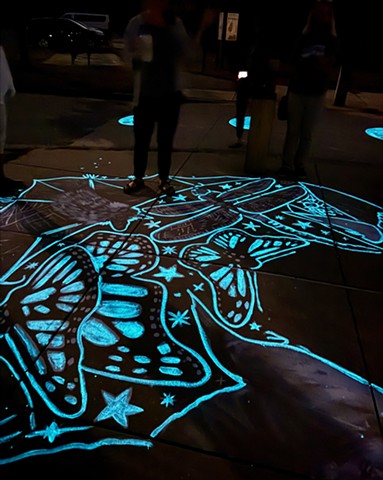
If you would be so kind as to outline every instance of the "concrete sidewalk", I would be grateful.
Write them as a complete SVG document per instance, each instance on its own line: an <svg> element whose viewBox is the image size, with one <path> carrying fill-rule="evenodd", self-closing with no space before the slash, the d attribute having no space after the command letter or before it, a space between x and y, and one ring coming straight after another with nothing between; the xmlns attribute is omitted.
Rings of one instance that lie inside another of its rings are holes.
<svg viewBox="0 0 383 480"><path fill-rule="evenodd" d="M130 115L133 108L129 99L108 100L22 93L18 93L12 101L9 110L9 122L8 149L15 153L24 149L39 149L41 155L51 155L51 149L100 150L121 152L122 164L126 166L126 158L131 155L133 144L133 128L119 124L118 119ZM379 170L382 166L382 142L367 135L366 129L382 127L383 95L363 92L349 94L346 107L339 108L332 105L334 92L329 90L327 106L315 136L311 160L308 168L310 173L316 164L337 165L349 171L349 166L365 166L371 170L371 179L377 183L382 179ZM206 154L235 162L236 173L244 173L243 167L247 151L246 145L237 150L228 148L235 139L235 129L229 123L235 116L235 91L194 87L194 76L189 74L189 88L185 90L188 100L183 106L174 145L175 152L189 152L190 156ZM278 170L286 124L275 117L273 121L268 160L271 172ZM285 87L281 86L276 89L279 98L284 91ZM156 149L156 141L153 135L152 150ZM342 174L337 180L348 177ZM245 141L250 132L245 131ZM129 172L125 166L123 172ZM376 189L377 196L381 189Z"/></svg>
<svg viewBox="0 0 383 480"><path fill-rule="evenodd" d="M228 122L235 117L235 91L229 81L186 72L188 102L183 105L174 147L172 181L177 193L170 199L157 195L156 141L153 137L145 188L136 195L124 195L122 188L132 171L133 129L117 121L133 112L128 95L101 96L59 95L20 90L10 105L6 173L25 182L28 188L17 198L1 198L0 339L2 343L0 377L3 394L0 399L0 473L10 478L24 475L26 470L77 479L76 473L114 480L129 477L142 480L209 480L218 476L227 480L300 480L304 478L348 480L383 479L382 413L383 409L382 325L383 272L383 142L366 134L366 129L382 127L381 95L352 92L344 109L332 106L333 90L315 138L306 182L279 181L272 175L279 167L286 124L274 118L268 160L270 175L245 174L246 147L230 150L236 131ZM59 90L67 88L63 77Z"/></svg>

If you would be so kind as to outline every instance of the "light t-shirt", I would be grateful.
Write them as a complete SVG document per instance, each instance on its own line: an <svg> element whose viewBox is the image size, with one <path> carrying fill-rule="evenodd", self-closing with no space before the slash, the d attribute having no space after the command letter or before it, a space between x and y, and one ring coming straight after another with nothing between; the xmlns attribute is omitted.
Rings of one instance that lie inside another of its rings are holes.
<svg viewBox="0 0 383 480"><path fill-rule="evenodd" d="M14 84L13 79L9 66L4 50L2 46L0 46L0 104L5 104L7 98L13 96L16 92Z"/></svg>
<svg viewBox="0 0 383 480"><path fill-rule="evenodd" d="M132 63L134 74L134 98L136 102L140 96L156 98L166 96L178 91L182 88L180 79L181 61L189 51L190 45L190 39L180 18L176 17L174 23L162 27L145 23L144 15L140 14L130 20L124 32L125 58L129 58Z"/></svg>

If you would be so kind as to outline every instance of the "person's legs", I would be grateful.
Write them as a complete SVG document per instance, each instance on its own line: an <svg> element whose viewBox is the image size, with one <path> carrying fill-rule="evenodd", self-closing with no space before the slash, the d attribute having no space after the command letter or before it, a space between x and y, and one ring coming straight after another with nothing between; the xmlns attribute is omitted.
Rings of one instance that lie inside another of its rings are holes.
<svg viewBox="0 0 383 480"><path fill-rule="evenodd" d="M156 115L156 107L154 103L149 101L146 99L141 99L139 103L134 110L134 154L133 161L134 167L133 171L134 179L127 183L124 188L124 193L131 194L141 190L144 186L144 178L147 166L151 138L154 130Z"/></svg>
<svg viewBox="0 0 383 480"><path fill-rule="evenodd" d="M170 171L174 137L177 128L180 111L181 101L181 97L178 92L162 101L162 107L158 116L157 132L158 154L158 175L161 182L168 181Z"/></svg>
<svg viewBox="0 0 383 480"><path fill-rule="evenodd" d="M6 141L7 125L7 115L6 106L4 103L0 103L0 178L4 178L5 177L4 168L3 161L4 163L4 153Z"/></svg>
<svg viewBox="0 0 383 480"><path fill-rule="evenodd" d="M239 79L237 84L236 99L236 133L237 141L229 147L233 148L240 147L242 144L242 138L244 130L244 124L247 108L249 97L249 92L248 79L246 78Z"/></svg>
<svg viewBox="0 0 383 480"><path fill-rule="evenodd" d="M144 98L134 110L134 135L135 139L134 150L134 174L135 178L142 179L145 175L147 165L151 139L154 129L156 118L156 107L155 102Z"/></svg>
<svg viewBox="0 0 383 480"><path fill-rule="evenodd" d="M312 137L314 130L317 125L324 106L325 98L325 94L320 96L307 96L303 97L304 106L299 143L295 157L295 168L298 169L303 170L306 162L310 155L312 143Z"/></svg>
<svg viewBox="0 0 383 480"><path fill-rule="evenodd" d="M238 84L236 100L236 130L237 140L241 140L243 135L244 127L244 123L249 95L248 88L248 82L247 78L238 80Z"/></svg>
<svg viewBox="0 0 383 480"><path fill-rule="evenodd" d="M26 189L26 185L21 181L12 179L7 177L4 170L5 156L5 149L7 137L7 105L4 103L0 103L0 196L5 195L15 195L22 190Z"/></svg>
<svg viewBox="0 0 383 480"><path fill-rule="evenodd" d="M293 172L295 168L295 157L298 146L301 130L304 105L300 95L289 92L287 109L288 108L287 128L282 153L282 168L288 171Z"/></svg>

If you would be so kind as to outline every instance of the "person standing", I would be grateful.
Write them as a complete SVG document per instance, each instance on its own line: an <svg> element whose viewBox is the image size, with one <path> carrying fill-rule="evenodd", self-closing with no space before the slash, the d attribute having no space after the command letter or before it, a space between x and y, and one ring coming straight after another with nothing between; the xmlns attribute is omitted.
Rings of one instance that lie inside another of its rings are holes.
<svg viewBox="0 0 383 480"><path fill-rule="evenodd" d="M245 118L251 98L272 98L275 93L275 74L272 66L271 55L270 40L264 26L262 19L258 20L254 27L255 34L253 44L249 54L242 68L238 72L236 94L236 142L228 146L231 148L238 148L244 145L243 137Z"/></svg>
<svg viewBox="0 0 383 480"><path fill-rule="evenodd" d="M313 6L308 16L307 23L296 43L293 53L288 85L287 120L287 127L282 154L282 165L278 173L278 177L302 179L306 177L305 164L310 155L313 135L323 110L333 68L337 65L339 56L339 45L336 33L333 6L331 0L317 0Z"/></svg>
<svg viewBox="0 0 383 480"><path fill-rule="evenodd" d="M5 156L5 149L7 138L7 110L9 101L16 93L13 78L4 49L0 38L0 196L13 194L18 190L24 187L24 183L6 177L4 170Z"/></svg>
<svg viewBox="0 0 383 480"><path fill-rule="evenodd" d="M183 97L180 84L180 70L181 62L190 48L190 39L182 21L172 10L168 0L146 0L142 12L130 19L124 32L125 58L131 62L134 76L133 97L134 113L134 178L125 185L124 192L131 195L144 187L144 177L148 162L148 156L152 134L157 123L157 159L159 182L159 193L170 195L174 194L174 187L170 184L169 177L174 137L178 122Z"/></svg>

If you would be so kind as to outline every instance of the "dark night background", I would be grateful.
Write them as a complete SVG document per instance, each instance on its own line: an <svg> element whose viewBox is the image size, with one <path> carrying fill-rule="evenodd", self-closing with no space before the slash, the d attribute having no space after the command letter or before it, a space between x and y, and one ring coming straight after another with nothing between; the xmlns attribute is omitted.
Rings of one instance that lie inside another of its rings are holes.
<svg viewBox="0 0 383 480"><path fill-rule="evenodd" d="M220 11L239 12L238 41L229 47L237 49L231 53L236 56L249 46L256 17L261 19L268 28L271 44L276 57L282 58L288 52L292 42L302 29L313 0L266 0L262 1L246 0L173 0L175 5L187 28L191 31L195 30L204 8L210 7ZM344 62L356 68L372 72L383 72L383 31L379 3L374 0L365 0L361 2L352 2L348 0L333 0L338 34L341 43ZM4 6L0 24L20 30L30 17L41 16L60 15L67 11L106 13L110 15L112 31L120 35L130 17L140 11L141 0L107 1L104 7L101 2L96 3L88 1L74 2L58 0L50 5L42 2L24 4L22 8L17 6ZM214 24L207 33L206 40L211 48L215 49L217 41L217 29Z"/></svg>

